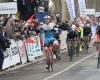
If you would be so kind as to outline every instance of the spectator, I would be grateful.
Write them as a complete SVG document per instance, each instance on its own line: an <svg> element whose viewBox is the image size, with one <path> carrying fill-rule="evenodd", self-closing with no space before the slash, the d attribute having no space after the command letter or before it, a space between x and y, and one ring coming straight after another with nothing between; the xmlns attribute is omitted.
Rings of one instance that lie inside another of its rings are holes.
<svg viewBox="0 0 100 80"><path fill-rule="evenodd" d="M13 30L14 34L15 41L16 40L21 39L21 28L22 30L20 23L20 21L15 19L14 22Z"/></svg>
<svg viewBox="0 0 100 80"><path fill-rule="evenodd" d="M7 31L6 27L3 27L2 33L4 37L8 37L7 32Z"/></svg>
<svg viewBox="0 0 100 80"><path fill-rule="evenodd" d="M0 72L2 69L4 59L4 55L3 52L7 49L5 48L9 48L10 47L10 43L9 40L8 40L3 36L2 31L3 27L1 25L0 28Z"/></svg>

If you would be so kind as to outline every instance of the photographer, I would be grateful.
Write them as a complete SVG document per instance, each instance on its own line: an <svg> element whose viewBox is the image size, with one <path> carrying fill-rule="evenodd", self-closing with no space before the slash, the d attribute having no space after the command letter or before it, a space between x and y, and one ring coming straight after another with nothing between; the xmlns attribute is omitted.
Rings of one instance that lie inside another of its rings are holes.
<svg viewBox="0 0 100 80"><path fill-rule="evenodd" d="M6 38L4 37L2 33L3 28L4 27L0 26L0 71L2 71L3 62L4 60L4 56L3 52L7 50L5 49L10 47L10 41Z"/></svg>

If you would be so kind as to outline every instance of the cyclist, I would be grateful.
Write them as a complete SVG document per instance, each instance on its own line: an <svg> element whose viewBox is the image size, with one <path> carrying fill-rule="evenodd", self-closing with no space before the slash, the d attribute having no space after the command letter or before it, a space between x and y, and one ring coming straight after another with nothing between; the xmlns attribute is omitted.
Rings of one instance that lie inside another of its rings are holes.
<svg viewBox="0 0 100 80"><path fill-rule="evenodd" d="M75 40L77 39L77 33L75 29L74 30L72 24L71 27L70 26L67 34L67 39L66 39L68 51L68 56L70 57L70 61L72 61L72 58L75 52L75 48L76 44ZM73 48L73 49L72 50L72 48Z"/></svg>
<svg viewBox="0 0 100 80"><path fill-rule="evenodd" d="M100 25L98 25L97 28L95 39L95 44L96 42L95 46L96 44L96 56L95 56L97 59L99 51L98 46L98 42L100 42Z"/></svg>
<svg viewBox="0 0 100 80"><path fill-rule="evenodd" d="M96 53L96 57L98 60L97 64L97 68L99 68L100 62L100 25L98 25L98 29L96 33L95 41L97 52Z"/></svg>
<svg viewBox="0 0 100 80"><path fill-rule="evenodd" d="M53 29L54 31L54 37L57 41L58 39L59 44L60 42L60 37L59 37L61 32L62 32L60 28L59 30L59 25L55 25Z"/></svg>
<svg viewBox="0 0 100 80"><path fill-rule="evenodd" d="M83 52L82 46L83 42L83 34L84 36L83 32L83 28L77 23L76 24L76 29L75 29L77 33L78 36L77 37L78 41L79 39L80 45L80 50L78 51Z"/></svg>
<svg viewBox="0 0 100 80"><path fill-rule="evenodd" d="M62 32L60 28L59 30L59 25L57 23L56 25L53 30L54 30L54 36L55 40L53 42L53 53L54 53L56 57L56 58L57 63L59 59L60 61L60 42L61 44L60 35L61 31Z"/></svg>
<svg viewBox="0 0 100 80"><path fill-rule="evenodd" d="M92 34L90 22L89 20L86 20L86 23L83 27L84 39L85 42L87 42L87 48L89 48L89 43L91 39Z"/></svg>
<svg viewBox="0 0 100 80"><path fill-rule="evenodd" d="M49 44L47 43L54 40L54 34L53 29L55 25L56 24L50 21L51 20L50 16L46 16L44 17L45 21L45 24L43 26L45 37L44 44Z"/></svg>

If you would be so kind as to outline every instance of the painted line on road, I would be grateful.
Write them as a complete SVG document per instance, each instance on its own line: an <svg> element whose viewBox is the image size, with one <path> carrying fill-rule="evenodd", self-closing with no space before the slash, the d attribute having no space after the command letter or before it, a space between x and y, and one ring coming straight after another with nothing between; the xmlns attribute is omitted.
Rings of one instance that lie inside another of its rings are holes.
<svg viewBox="0 0 100 80"><path fill-rule="evenodd" d="M50 76L42 80L50 80L50 79L55 77L65 72L66 71L67 71L75 66L80 63L84 61L94 55L96 54L94 53L84 58L73 64L67 68L63 70L61 70L61 71Z"/></svg>

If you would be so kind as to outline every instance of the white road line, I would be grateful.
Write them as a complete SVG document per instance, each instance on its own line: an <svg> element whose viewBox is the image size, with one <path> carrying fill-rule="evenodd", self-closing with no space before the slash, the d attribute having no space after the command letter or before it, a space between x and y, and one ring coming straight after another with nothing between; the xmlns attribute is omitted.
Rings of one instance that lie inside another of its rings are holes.
<svg viewBox="0 0 100 80"><path fill-rule="evenodd" d="M50 80L50 79L59 75L65 72L66 71L67 71L78 64L89 58L95 54L95 53L92 54L84 58L77 62L73 64L67 68L63 70L61 70L61 71L50 76L42 80Z"/></svg>

